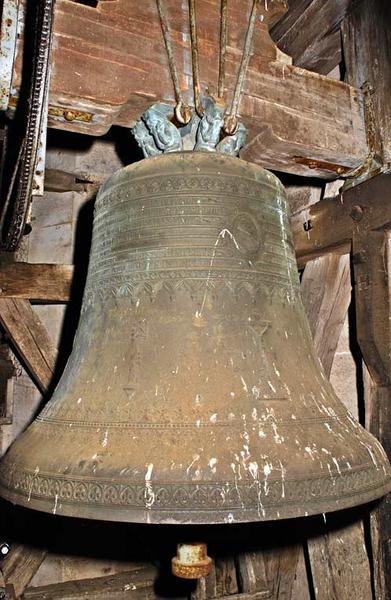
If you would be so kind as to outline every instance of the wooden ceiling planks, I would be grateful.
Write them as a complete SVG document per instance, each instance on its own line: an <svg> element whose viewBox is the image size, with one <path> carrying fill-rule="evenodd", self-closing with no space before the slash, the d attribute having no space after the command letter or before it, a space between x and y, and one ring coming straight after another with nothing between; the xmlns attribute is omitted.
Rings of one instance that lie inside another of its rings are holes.
<svg viewBox="0 0 391 600"><path fill-rule="evenodd" d="M342 61L340 25L346 14L351 4L350 0L289 0L289 10L285 15L271 30L271 37L281 50L292 56L294 65L323 74L328 74Z"/></svg>

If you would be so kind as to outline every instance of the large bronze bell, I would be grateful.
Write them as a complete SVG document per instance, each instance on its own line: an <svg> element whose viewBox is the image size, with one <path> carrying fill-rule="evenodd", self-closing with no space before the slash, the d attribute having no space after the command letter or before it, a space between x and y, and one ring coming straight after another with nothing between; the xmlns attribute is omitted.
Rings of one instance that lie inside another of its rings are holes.
<svg viewBox="0 0 391 600"><path fill-rule="evenodd" d="M381 445L351 417L326 380L314 351L300 296L297 270L288 223L285 193L278 179L264 169L235 158L210 153L178 152L146 159L116 173L101 188L96 204L90 265L79 326L72 355L52 399L28 429L16 441L0 464L1 496L15 503L56 514L139 523L230 523L288 518L336 510L373 500L390 490L390 466Z"/></svg>

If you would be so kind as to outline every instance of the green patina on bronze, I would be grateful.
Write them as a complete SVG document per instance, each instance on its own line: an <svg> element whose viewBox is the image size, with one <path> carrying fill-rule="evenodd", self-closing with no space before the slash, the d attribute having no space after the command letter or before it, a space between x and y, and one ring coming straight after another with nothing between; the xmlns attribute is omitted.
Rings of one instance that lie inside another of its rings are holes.
<svg viewBox="0 0 391 600"><path fill-rule="evenodd" d="M229 523L287 518L337 510L373 500L390 490L390 466L381 445L351 417L326 380L317 359L301 301L297 271L288 222L285 192L277 178L262 168L234 158L206 152L171 153L150 158L119 171L104 184L97 198L88 278L74 350L53 397L35 421L15 442L0 464L0 494L8 500L32 508L58 514L120 521L162 523Z"/></svg>

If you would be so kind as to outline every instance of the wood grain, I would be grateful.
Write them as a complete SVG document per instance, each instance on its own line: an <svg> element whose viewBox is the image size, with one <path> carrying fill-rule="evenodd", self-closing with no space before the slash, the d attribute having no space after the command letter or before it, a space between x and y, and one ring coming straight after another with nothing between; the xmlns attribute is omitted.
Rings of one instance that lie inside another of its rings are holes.
<svg viewBox="0 0 391 600"><path fill-rule="evenodd" d="M366 232L373 230L386 229L391 228L391 175L382 174L342 193L337 198L326 198L294 215L291 220L291 227L298 264L302 266L310 259L335 251L342 253L349 252L353 236L357 231Z"/></svg>
<svg viewBox="0 0 391 600"><path fill-rule="evenodd" d="M368 234L356 235L353 240L353 257L355 288L357 331L357 336L363 358L371 376L371 386L365 398L366 410L369 415L368 424L370 430L379 440L390 458L391 454L391 364L390 356L391 336L391 313L389 284L391 272L390 265L390 245L389 234L379 231L373 231ZM377 600L388 600L391 587L391 563L389 549L391 534L391 499L389 493L381 502L377 509L371 514L371 521L374 580Z"/></svg>
<svg viewBox="0 0 391 600"><path fill-rule="evenodd" d="M53 68L50 96L51 105L78 110L93 116L88 122L76 119L68 121L60 117L49 117L49 126L94 135L103 135L114 124L129 128L151 104L160 100L173 103L174 98L155 1L118 0L114 2L99 2L95 10L81 3L57 0L53 48ZM361 164L367 154L361 92L353 87L290 64L292 60L277 49L267 30L286 9L286 2L282 0L260 3L260 17L256 26L254 52L250 60L240 113L249 130L248 144L242 158L270 168L306 176L335 177L335 169L316 164L322 162L353 169ZM197 5L200 69L203 90L216 91L220 1L216 0L200 0ZM187 10L178 10L178 0L166 0L174 54L180 77L180 83L186 100L192 103L192 82ZM242 49L250 3L245 0L237 0L228 6L228 28L226 98L230 102ZM314 8L301 29L302 37L318 25L321 33L329 10L322 8L323 0L316 3L320 16ZM17 88L21 73L21 61L14 80ZM296 159L311 159L313 169ZM332 27L333 19L327 19L327 28Z"/></svg>
<svg viewBox="0 0 391 600"><path fill-rule="evenodd" d="M0 265L0 298L19 298L51 302L66 302L69 298L74 268L70 265L46 264L34 263L15 262Z"/></svg>
<svg viewBox="0 0 391 600"><path fill-rule="evenodd" d="M271 32L272 38L281 49L292 57L295 65L327 75L342 60L341 43L341 37L339 27L349 8L350 0L289 0L289 10L273 28Z"/></svg>
<svg viewBox="0 0 391 600"><path fill-rule="evenodd" d="M266 569L267 580L272 592L272 596L273 600L291 600L292 596L295 577L299 559L303 552L303 548L301 544L289 544L288 542L286 546L270 550L266 552L264 557Z"/></svg>
<svg viewBox="0 0 391 600"><path fill-rule="evenodd" d="M350 600L351 596L360 600L370 600L372 596L370 567L366 549L362 520L337 528L324 523L324 535L318 535L308 539L308 549L316 600ZM347 312L351 296L349 255L339 257L331 254L309 262L305 267L301 284L303 301L314 338L315 349L327 376L329 377L338 341ZM333 517L329 519L333 524Z"/></svg>
<svg viewBox="0 0 391 600"><path fill-rule="evenodd" d="M339 256L331 254L316 259L307 263L301 281L301 294L313 337L315 349L324 369L325 373L329 378L337 346L351 298L350 267L350 255Z"/></svg>
<svg viewBox="0 0 391 600"><path fill-rule="evenodd" d="M344 58L346 67L347 82L357 87L361 87L367 81L373 88L372 100L374 109L374 117L372 142L376 151L382 156L384 163L389 163L391 159L391 104L389 100L391 85L391 3L387 0L374 0L370 1L356 1L342 25L342 34Z"/></svg>
<svg viewBox="0 0 391 600"><path fill-rule="evenodd" d="M363 524L361 520L345 526L338 529L325 524L325 535L308 539L308 545L315 591L316 600L350 600L354 598L358 600L372 600L371 579L369 561L365 547Z"/></svg>
<svg viewBox="0 0 391 600"><path fill-rule="evenodd" d="M141 569L137 571L125 572L113 575L89 579L68 581L63 583L53 584L45 586L33 587L28 588L22 596L23 600L73 600L87 598L90 600L109 600L142 599L147 600L157 598L153 585L157 575L156 569L151 567Z"/></svg>
<svg viewBox="0 0 391 600"><path fill-rule="evenodd" d="M261 590L268 590L268 583L263 552L240 552L236 558L240 588L244 592L248 592L252 593Z"/></svg>
<svg viewBox="0 0 391 600"><path fill-rule="evenodd" d="M371 384L365 395L365 407L369 429L381 442L387 453L391 458L391 374L390 353L391 339L390 318L390 244L389 235L379 231L368 232L358 228L353 238L353 256L355 287L357 335L363 357L371 376ZM373 114L368 126L370 146L387 166L391 160L391 105L389 100L391 83L391 3L387 0L374 0L370 3L363 1L354 3L353 8L342 25L344 55L346 67L347 81L359 87L368 82L372 88L371 102L373 107ZM388 600L391 588L391 560L390 556L391 524L391 500L389 494L371 514L371 535L375 594L377 600ZM368 182L367 195L375 208L385 195L391 196L390 180L383 190L375 186L378 176L374 182Z"/></svg>
<svg viewBox="0 0 391 600"><path fill-rule="evenodd" d="M25 590L42 563L47 553L45 549L33 547L33 546L18 544L13 544L9 553L4 559L1 564L1 571L6 585L13 585L17 597L19 597Z"/></svg>
<svg viewBox="0 0 391 600"><path fill-rule="evenodd" d="M57 357L57 353L51 341L47 331L27 300L8 298L0 298L0 321L25 366L32 376L41 391L46 391L52 378Z"/></svg>

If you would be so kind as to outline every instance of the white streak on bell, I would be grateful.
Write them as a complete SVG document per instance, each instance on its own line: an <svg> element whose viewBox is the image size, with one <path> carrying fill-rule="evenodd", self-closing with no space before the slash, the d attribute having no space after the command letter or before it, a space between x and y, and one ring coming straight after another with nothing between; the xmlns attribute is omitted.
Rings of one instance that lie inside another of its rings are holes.
<svg viewBox="0 0 391 600"><path fill-rule="evenodd" d="M151 480L153 468L153 464L149 463L147 466L147 470L145 476L145 505L147 509L151 508L155 500L155 495L152 488Z"/></svg>

